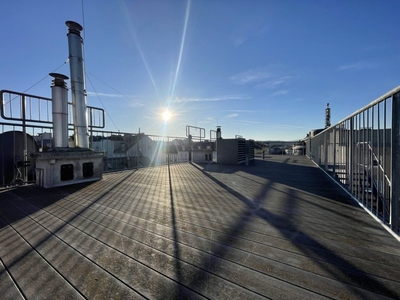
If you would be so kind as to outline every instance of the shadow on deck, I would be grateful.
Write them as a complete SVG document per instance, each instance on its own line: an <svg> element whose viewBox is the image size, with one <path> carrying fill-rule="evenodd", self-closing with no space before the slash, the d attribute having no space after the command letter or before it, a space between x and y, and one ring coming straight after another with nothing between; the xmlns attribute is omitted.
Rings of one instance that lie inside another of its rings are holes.
<svg viewBox="0 0 400 300"><path fill-rule="evenodd" d="M379 225L307 158L299 156L270 156L263 160L256 160L249 166L181 164L105 174L103 180L90 184L69 186L45 190L32 185L0 192L0 293L7 299L83 298L156 299L251 299L262 298L285 299L371 299L400 298L400 244Z"/></svg>

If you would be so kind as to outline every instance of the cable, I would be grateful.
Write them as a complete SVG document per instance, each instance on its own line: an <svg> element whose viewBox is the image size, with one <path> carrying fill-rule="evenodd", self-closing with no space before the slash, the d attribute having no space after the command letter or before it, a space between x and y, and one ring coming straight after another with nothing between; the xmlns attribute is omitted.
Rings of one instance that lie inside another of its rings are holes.
<svg viewBox="0 0 400 300"><path fill-rule="evenodd" d="M41 82L49 76L48 73L46 76L30 87L21 93L25 93L26 92ZM69 61L69 57L65 62L51 72L49 73L53 73L59 69L65 64Z"/></svg>
<svg viewBox="0 0 400 300"><path fill-rule="evenodd" d="M123 94L105 82L90 72L87 71L87 73L88 73L97 79L120 95L124 98L126 98L128 100L132 100L129 97ZM143 104L137 103L136 104L148 112L154 114L152 115L157 115L152 111L151 111L144 106Z"/></svg>
<svg viewBox="0 0 400 300"><path fill-rule="evenodd" d="M44 80L48 77L49 77L49 74L47 74L47 75L31 86L22 92L22 94L26 93L29 90ZM59 69L70 60L69 59L68 57L67 60L62 64L51 72L49 73L53 73ZM20 96L16 96L4 104L4 106L6 105L15 99L19 97Z"/></svg>
<svg viewBox="0 0 400 300"><path fill-rule="evenodd" d="M82 13L82 17L83 33L83 38L85 41L86 33L85 20L84 5L84 0L82 0L81 3L82 9L81 7Z"/></svg>
<svg viewBox="0 0 400 300"><path fill-rule="evenodd" d="M119 129L118 128L105 107L105 106L98 94L92 83L90 79L87 75L86 73L86 77L90 83L90 84L96 95L98 99L102 105L106 113L110 119L113 124L114 124L115 128L119 131Z"/></svg>

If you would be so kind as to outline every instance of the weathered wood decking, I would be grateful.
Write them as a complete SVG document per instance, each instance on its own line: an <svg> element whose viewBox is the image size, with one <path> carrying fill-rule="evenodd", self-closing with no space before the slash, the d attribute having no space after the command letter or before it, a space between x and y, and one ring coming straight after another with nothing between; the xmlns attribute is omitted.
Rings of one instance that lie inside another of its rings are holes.
<svg viewBox="0 0 400 300"><path fill-rule="evenodd" d="M241 166L180 164L129 171L105 174L102 181L46 190L35 186L27 186L0 192L0 299L137 299L141 298L160 299L256 299L261 298L284 299L371 299L400 298L400 244L365 212L345 193L305 157L293 156L271 156L263 160L256 160L249 166Z"/></svg>

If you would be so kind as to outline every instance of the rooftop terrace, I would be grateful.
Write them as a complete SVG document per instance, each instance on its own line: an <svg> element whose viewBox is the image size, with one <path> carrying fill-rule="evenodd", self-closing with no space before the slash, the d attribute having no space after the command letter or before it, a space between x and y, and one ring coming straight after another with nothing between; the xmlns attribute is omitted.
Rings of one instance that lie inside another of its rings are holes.
<svg viewBox="0 0 400 300"><path fill-rule="evenodd" d="M103 180L91 183L46 189L31 185L0 191L0 294L3 299L143 299L256 299L261 298L284 299L400 299L400 244L346 193L307 158L302 156L267 156L265 160L256 159L249 165L202 165L185 163L103 174Z"/></svg>

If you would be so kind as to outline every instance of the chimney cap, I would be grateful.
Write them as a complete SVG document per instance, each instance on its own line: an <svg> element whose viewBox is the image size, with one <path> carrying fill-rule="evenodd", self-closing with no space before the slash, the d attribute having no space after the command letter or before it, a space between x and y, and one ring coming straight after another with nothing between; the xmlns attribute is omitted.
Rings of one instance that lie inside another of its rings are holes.
<svg viewBox="0 0 400 300"><path fill-rule="evenodd" d="M50 73L48 74L56 79L68 80L69 78L68 76L58 73Z"/></svg>
<svg viewBox="0 0 400 300"><path fill-rule="evenodd" d="M78 23L74 21L66 21L65 23L67 27L68 27L70 31L73 31L78 33L83 30L83 27Z"/></svg>

